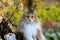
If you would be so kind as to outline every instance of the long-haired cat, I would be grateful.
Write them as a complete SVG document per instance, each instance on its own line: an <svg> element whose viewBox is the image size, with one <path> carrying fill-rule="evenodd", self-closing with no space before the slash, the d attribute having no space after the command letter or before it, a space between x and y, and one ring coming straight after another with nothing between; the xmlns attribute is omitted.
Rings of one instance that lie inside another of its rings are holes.
<svg viewBox="0 0 60 40"><path fill-rule="evenodd" d="M42 29L41 26L42 28L41 24L38 19L36 15L35 9L34 11L25 12L27 11L25 11L21 19L20 20L19 25L16 30L16 34L19 36L17 37L18 39L19 40L45 40L45 38L42 32ZM20 38L21 39L19 39L19 38Z"/></svg>

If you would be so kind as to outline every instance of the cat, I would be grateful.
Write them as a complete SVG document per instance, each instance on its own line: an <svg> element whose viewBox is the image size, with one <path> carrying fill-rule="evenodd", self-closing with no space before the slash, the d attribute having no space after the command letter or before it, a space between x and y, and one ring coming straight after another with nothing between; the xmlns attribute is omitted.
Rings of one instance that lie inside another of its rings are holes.
<svg viewBox="0 0 60 40"><path fill-rule="evenodd" d="M39 22L38 17L36 16L36 10L27 12L27 11L24 11L24 14L22 16L20 20L19 24L15 32L18 35L17 38L18 38L18 40L46 40L42 32L42 26L41 26L41 23ZM21 38L19 39L19 38ZM21 34L21 35L20 34ZM20 36L19 35L20 35Z"/></svg>

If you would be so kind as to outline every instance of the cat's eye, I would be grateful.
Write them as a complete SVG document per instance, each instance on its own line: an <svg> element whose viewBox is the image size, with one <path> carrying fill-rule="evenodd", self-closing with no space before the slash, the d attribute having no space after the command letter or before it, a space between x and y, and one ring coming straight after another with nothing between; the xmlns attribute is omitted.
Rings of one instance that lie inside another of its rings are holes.
<svg viewBox="0 0 60 40"><path fill-rule="evenodd" d="M34 16L31 16L31 18L34 18Z"/></svg>
<svg viewBox="0 0 60 40"><path fill-rule="evenodd" d="M29 18L29 16L25 16L28 18Z"/></svg>
<svg viewBox="0 0 60 40"><path fill-rule="evenodd" d="M26 16L27 18L32 17L30 18L34 18L34 16Z"/></svg>

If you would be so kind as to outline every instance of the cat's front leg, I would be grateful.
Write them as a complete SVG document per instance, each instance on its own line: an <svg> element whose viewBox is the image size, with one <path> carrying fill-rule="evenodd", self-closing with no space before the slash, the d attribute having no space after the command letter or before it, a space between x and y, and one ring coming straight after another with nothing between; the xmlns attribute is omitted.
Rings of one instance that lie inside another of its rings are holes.
<svg viewBox="0 0 60 40"><path fill-rule="evenodd" d="M43 34L42 31L38 30L37 33L37 40L46 40L46 39Z"/></svg>

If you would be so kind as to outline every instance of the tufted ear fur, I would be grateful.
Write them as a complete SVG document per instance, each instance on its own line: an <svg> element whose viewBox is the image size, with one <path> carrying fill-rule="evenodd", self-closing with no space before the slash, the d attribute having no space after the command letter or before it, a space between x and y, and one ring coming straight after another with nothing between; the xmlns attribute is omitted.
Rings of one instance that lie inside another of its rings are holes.
<svg viewBox="0 0 60 40"><path fill-rule="evenodd" d="M33 14L36 14L36 10L35 11L34 9Z"/></svg>
<svg viewBox="0 0 60 40"><path fill-rule="evenodd" d="M29 10L25 9L23 10L24 14L28 12L28 11Z"/></svg>

